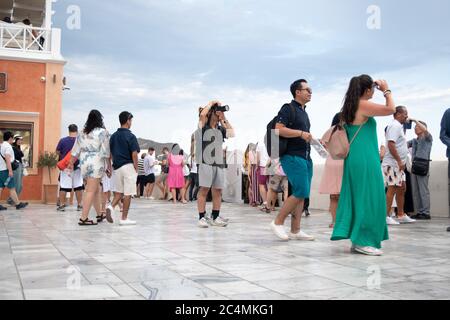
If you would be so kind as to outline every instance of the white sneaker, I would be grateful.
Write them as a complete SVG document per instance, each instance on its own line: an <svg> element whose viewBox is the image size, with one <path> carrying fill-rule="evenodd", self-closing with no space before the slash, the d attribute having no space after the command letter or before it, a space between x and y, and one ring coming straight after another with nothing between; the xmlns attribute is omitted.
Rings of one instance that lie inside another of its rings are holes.
<svg viewBox="0 0 450 320"><path fill-rule="evenodd" d="M106 219L109 223L113 223L114 221L112 217L113 216L115 211L111 204L109 203L106 207Z"/></svg>
<svg viewBox="0 0 450 320"><path fill-rule="evenodd" d="M284 228L284 226L275 224L275 221L272 221L271 226L272 231L273 231L278 238L284 241L288 241L289 239L289 237Z"/></svg>
<svg viewBox="0 0 450 320"><path fill-rule="evenodd" d="M128 219L126 220L120 220L119 225L123 226L127 226L136 225L136 221L133 221Z"/></svg>
<svg viewBox="0 0 450 320"><path fill-rule="evenodd" d="M151 200L155 200L156 199L152 196L147 199Z"/></svg>
<svg viewBox="0 0 450 320"><path fill-rule="evenodd" d="M300 233L294 234L291 231L288 236L290 240L310 241L314 241L315 239L314 237L309 235L302 231L298 232Z"/></svg>
<svg viewBox="0 0 450 320"><path fill-rule="evenodd" d="M212 226L221 227L225 227L229 224L226 222L219 216L217 219L213 220L212 220L211 224Z"/></svg>
<svg viewBox="0 0 450 320"><path fill-rule="evenodd" d="M201 228L208 228L209 226L209 225L208 221L204 218L203 218L199 220L198 223L198 227Z"/></svg>
<svg viewBox="0 0 450 320"><path fill-rule="evenodd" d="M371 256L379 256L383 255L383 252L380 250L376 248L372 247L368 247L354 246L354 250L359 253Z"/></svg>
<svg viewBox="0 0 450 320"><path fill-rule="evenodd" d="M405 214L403 217L399 218L397 218L397 222L400 224L405 224L414 223L417 221L413 219L409 217L409 216Z"/></svg>
<svg viewBox="0 0 450 320"><path fill-rule="evenodd" d="M400 223L393 219L394 218L388 217L387 216L386 221L387 225L400 225Z"/></svg>

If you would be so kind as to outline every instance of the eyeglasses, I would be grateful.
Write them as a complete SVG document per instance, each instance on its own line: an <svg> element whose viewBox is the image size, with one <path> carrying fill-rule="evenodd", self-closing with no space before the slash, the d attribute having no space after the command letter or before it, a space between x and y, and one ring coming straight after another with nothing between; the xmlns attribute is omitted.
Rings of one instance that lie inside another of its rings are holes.
<svg viewBox="0 0 450 320"><path fill-rule="evenodd" d="M313 93L311 88L306 88L304 89L300 89L297 91L301 91L305 90L310 94L312 94Z"/></svg>

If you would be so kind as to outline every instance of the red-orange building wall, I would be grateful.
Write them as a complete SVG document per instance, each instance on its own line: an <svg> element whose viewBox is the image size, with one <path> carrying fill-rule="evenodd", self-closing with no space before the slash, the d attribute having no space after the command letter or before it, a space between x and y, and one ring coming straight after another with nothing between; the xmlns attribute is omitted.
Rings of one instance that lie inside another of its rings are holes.
<svg viewBox="0 0 450 320"><path fill-rule="evenodd" d="M8 76L8 89L6 93L0 93L0 110L14 111L19 112L39 112L39 149L33 151L39 154L44 151L45 110L46 98L46 83L41 81L41 77L46 76L46 63L0 60L0 72L6 72ZM23 184L24 188L20 198L24 200L38 201L42 200L42 186L43 182L42 175L42 170L39 170L37 175L31 175L24 178Z"/></svg>

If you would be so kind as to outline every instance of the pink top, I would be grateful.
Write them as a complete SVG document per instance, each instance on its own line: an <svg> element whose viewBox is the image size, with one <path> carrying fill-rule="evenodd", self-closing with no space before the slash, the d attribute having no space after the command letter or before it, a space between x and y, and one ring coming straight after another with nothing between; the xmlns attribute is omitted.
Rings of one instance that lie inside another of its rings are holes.
<svg viewBox="0 0 450 320"><path fill-rule="evenodd" d="M175 155L169 154L168 161L169 167L169 171L167 181L169 189L173 189L174 188L179 189L183 188L185 183L184 178L183 168L184 164L183 165L184 156L182 155Z"/></svg>

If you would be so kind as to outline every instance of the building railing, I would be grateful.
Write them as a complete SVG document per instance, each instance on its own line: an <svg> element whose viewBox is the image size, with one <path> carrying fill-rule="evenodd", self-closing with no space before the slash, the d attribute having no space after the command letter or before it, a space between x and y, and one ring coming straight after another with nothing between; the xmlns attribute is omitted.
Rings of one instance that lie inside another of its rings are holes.
<svg viewBox="0 0 450 320"><path fill-rule="evenodd" d="M36 57L36 55L54 57L58 59L62 58L60 53L61 41L61 29L50 29L30 27L23 25L11 24L0 22L0 55L4 54L10 56L20 55L21 57L25 57L29 55Z"/></svg>

